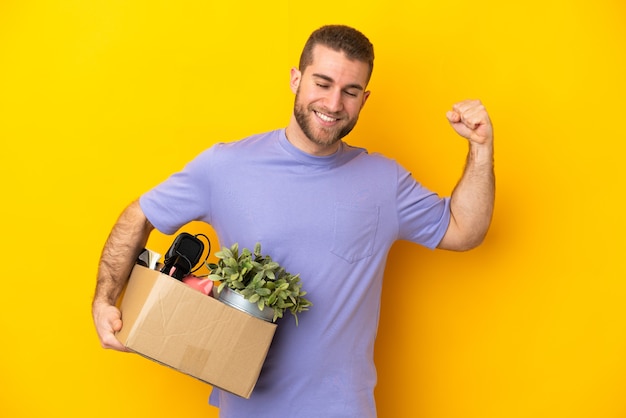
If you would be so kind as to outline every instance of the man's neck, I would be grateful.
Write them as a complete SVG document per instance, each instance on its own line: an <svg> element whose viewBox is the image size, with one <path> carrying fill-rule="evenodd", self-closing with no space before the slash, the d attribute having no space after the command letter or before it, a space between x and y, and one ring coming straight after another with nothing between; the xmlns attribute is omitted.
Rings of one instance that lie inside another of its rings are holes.
<svg viewBox="0 0 626 418"><path fill-rule="evenodd" d="M292 115L289 125L286 128L286 137L291 144L302 152L315 156L327 156L336 152L340 145L340 140L331 145L323 145L317 144L310 140L304 133L295 119L295 116Z"/></svg>

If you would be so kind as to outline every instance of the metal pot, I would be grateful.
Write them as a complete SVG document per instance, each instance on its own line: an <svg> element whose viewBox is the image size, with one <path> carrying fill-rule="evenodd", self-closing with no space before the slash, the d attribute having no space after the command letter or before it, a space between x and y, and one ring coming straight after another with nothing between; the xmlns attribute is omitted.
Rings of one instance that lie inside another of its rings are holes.
<svg viewBox="0 0 626 418"><path fill-rule="evenodd" d="M218 295L218 299L224 303L234 308L266 321L273 322L274 311L272 308L266 307L261 311L258 307L256 303L249 302L244 296L226 286L222 290Z"/></svg>

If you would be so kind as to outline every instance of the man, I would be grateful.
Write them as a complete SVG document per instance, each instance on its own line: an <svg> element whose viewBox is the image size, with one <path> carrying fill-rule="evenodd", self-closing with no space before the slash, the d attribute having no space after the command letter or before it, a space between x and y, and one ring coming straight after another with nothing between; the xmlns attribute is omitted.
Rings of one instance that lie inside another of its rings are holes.
<svg viewBox="0 0 626 418"><path fill-rule="evenodd" d="M373 392L376 378L373 356L384 267L392 242L402 238L428 247L464 251L481 244L490 224L494 204L493 131L487 112L479 101L465 101L454 105L447 115L450 125L470 143L464 174L449 198L442 198L420 186L409 173L390 159L351 146L340 140L352 130L371 92L366 90L373 66L373 46L359 31L343 26L325 26L314 32L305 45L298 69L291 69L291 87L295 95L294 112L286 128L258 135L236 142L216 145L201 154L178 173L145 194L122 213L103 249L93 307L94 321L103 347L126 351L113 334L122 326L120 314L114 305L128 277L135 260L154 227L169 235L193 219L211 223L224 247L238 242L241 247L253 248L256 242L289 271L300 274L313 308L301 315L298 328L292 321L280 322L257 386L249 400L214 389L210 399L224 418L263 417L376 417Z"/></svg>

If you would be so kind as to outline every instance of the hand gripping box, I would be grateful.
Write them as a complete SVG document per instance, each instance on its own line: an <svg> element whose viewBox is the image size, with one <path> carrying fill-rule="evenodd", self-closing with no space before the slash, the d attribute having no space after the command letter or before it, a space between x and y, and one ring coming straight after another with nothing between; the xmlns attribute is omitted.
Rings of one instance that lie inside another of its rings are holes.
<svg viewBox="0 0 626 418"><path fill-rule="evenodd" d="M251 316L200 292L177 280L160 272L136 265L133 270L121 304L123 327L116 336L126 347L146 357L220 388L248 399L256 383L273 337L277 325Z"/></svg>

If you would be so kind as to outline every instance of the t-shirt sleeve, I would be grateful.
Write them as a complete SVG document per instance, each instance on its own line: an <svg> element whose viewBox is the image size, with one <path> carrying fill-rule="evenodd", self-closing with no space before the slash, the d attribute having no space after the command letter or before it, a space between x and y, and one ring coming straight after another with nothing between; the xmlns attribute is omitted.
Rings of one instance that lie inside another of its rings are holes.
<svg viewBox="0 0 626 418"><path fill-rule="evenodd" d="M433 249L438 245L446 232L450 221L450 198L440 196L424 187L413 178L410 173L398 165L398 185L397 198L398 204L399 238L420 244L428 248Z"/></svg>
<svg viewBox="0 0 626 418"><path fill-rule="evenodd" d="M201 220L210 223L211 190L210 183L211 176L209 172L214 151L214 146L199 155L185 166L183 170L172 175L167 179L141 196L139 200L140 205L148 220L161 232L167 234L173 234L181 227L192 221Z"/></svg>

